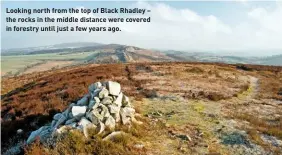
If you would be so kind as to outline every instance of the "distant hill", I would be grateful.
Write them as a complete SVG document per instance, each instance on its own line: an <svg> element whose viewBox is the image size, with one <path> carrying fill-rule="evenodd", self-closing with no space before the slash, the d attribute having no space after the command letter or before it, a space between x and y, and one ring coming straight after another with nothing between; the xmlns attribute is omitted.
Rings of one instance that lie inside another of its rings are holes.
<svg viewBox="0 0 282 155"><path fill-rule="evenodd" d="M267 65L282 66L282 54L280 55L276 55L268 57L250 57L230 56L226 56L218 55L214 53L202 52L190 52L176 51L171 50L167 51L163 51L166 55L179 61L189 61L208 62L221 62L231 64L241 63L244 64L254 64Z"/></svg>
<svg viewBox="0 0 282 155"><path fill-rule="evenodd" d="M103 45L103 44L92 42L70 42L72 43L67 43L57 44L45 46L32 47L24 48L3 49L1 51L1 55L7 56L10 55L18 55L33 54L37 54L54 53L67 52L72 51L76 51L76 49L78 49L88 47L93 47Z"/></svg>
<svg viewBox="0 0 282 155"><path fill-rule="evenodd" d="M132 46L118 45L106 45L108 46L103 46L103 48L99 47L99 52L97 52L87 57L85 60L88 63L105 63L132 62L146 62L167 61L174 61L176 60L168 56L163 53L156 51L144 49Z"/></svg>
<svg viewBox="0 0 282 155"><path fill-rule="evenodd" d="M107 63L130 62L153 62L160 61L158 62L169 61L182 61L211 62L221 62L223 63L234 64L238 63L243 64L250 64L273 65L282 66L282 54L268 57L248 57L229 55L228 54L224 55L217 54L216 52L197 52L177 51L173 50L163 51L145 49L137 47L117 44L103 44L91 42L75 42L71 43L65 43L46 46L35 47L18 49L2 50L2 56L11 55L29 55L40 54L57 53L61 55L65 55L75 53L90 52L94 52L92 54L82 60L85 63Z"/></svg>
<svg viewBox="0 0 282 155"><path fill-rule="evenodd" d="M278 66L282 66L282 53L281 55L277 55L264 58L261 58L259 64L272 65Z"/></svg>

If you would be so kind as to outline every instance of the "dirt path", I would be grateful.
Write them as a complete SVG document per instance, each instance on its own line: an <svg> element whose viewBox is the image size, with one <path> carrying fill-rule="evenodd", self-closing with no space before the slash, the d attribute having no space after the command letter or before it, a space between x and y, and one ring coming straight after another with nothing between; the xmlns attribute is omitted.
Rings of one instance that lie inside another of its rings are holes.
<svg viewBox="0 0 282 155"><path fill-rule="evenodd" d="M262 147L254 143L248 138L248 134L244 130L240 129L241 125L245 123L230 118L231 110L235 111L232 107L235 105L242 105L247 104L254 100L256 93L259 88L258 83L258 78L250 76L248 76L249 82L249 88L245 91L238 95L238 97L233 97L230 99L218 101L220 102L201 100L187 100L179 98L177 100L161 99L153 99L145 100L143 105L143 114L148 116L153 120L161 120L165 124L167 132L167 136L155 137L150 143L161 146L165 146L159 154L164 154L174 152L178 152L175 154L206 154L210 153L229 154L269 154ZM191 140L183 140L184 136L188 136Z"/></svg>

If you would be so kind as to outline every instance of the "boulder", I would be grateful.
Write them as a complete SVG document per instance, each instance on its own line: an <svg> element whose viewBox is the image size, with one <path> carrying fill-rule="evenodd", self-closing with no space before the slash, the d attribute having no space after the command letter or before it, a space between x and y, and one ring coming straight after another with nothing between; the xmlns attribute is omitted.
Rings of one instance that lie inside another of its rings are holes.
<svg viewBox="0 0 282 155"><path fill-rule="evenodd" d="M101 104L95 109L94 109L87 114L87 118L89 118L92 122L92 123L96 125L106 117L109 117L110 115L110 114L107 107Z"/></svg>
<svg viewBox="0 0 282 155"><path fill-rule="evenodd" d="M97 112L96 114L93 110L89 112L88 112L86 116L90 121L91 119L91 122L95 125L97 125L99 122L100 121L104 118L100 115L98 114L97 116Z"/></svg>
<svg viewBox="0 0 282 155"><path fill-rule="evenodd" d="M112 116L115 120L117 122L121 121L120 120L120 114L118 113L114 113L116 114L112 114Z"/></svg>
<svg viewBox="0 0 282 155"><path fill-rule="evenodd" d="M100 114L104 117L109 117L110 115L109 111L107 107L105 105L102 104L98 107L101 107L102 110Z"/></svg>
<svg viewBox="0 0 282 155"><path fill-rule="evenodd" d="M123 107L125 108L121 108L120 112L122 116L123 115L133 117L135 113L135 109L134 109L130 107Z"/></svg>
<svg viewBox="0 0 282 155"><path fill-rule="evenodd" d="M70 104L66 110L62 113L66 118L70 118L69 117L69 114L72 108L75 104L76 103L71 103L73 104ZM73 116L70 117L71 119L72 117Z"/></svg>
<svg viewBox="0 0 282 155"><path fill-rule="evenodd" d="M125 95L123 95L122 102L122 106L125 107L131 107L131 104L129 98Z"/></svg>
<svg viewBox="0 0 282 155"><path fill-rule="evenodd" d="M116 139L116 137L121 135L125 135L126 134L122 131L115 131L117 132L113 132L108 135L104 138L103 137L104 142L106 140L114 140L115 137Z"/></svg>
<svg viewBox="0 0 282 155"><path fill-rule="evenodd" d="M55 120L54 119L51 123L51 128L54 128L55 124L56 126L57 121Z"/></svg>
<svg viewBox="0 0 282 155"><path fill-rule="evenodd" d="M106 84L107 89L109 90L109 94L116 96L118 96L120 94L121 88L120 84L116 82L110 81L109 80Z"/></svg>
<svg viewBox="0 0 282 155"><path fill-rule="evenodd" d="M111 114L115 114L119 113L120 109L121 108L116 105L109 105L108 107L109 111Z"/></svg>
<svg viewBox="0 0 282 155"><path fill-rule="evenodd" d="M88 139L88 131L90 128L94 128L95 130L96 126L95 125L90 122L90 121L83 117L78 124L83 131L83 132L86 138L87 137Z"/></svg>
<svg viewBox="0 0 282 155"><path fill-rule="evenodd" d="M22 129L18 129L17 132L17 134L22 134L23 132L23 130Z"/></svg>
<svg viewBox="0 0 282 155"><path fill-rule="evenodd" d="M59 120L61 118L62 114L60 113L58 113L54 115L53 118L55 120Z"/></svg>
<svg viewBox="0 0 282 155"><path fill-rule="evenodd" d="M105 127L111 130L114 130L115 126L115 119L111 116L110 116L106 119L105 123Z"/></svg>
<svg viewBox="0 0 282 155"><path fill-rule="evenodd" d="M70 127L65 125L63 126L59 127L61 128L56 129L56 131L55 131L57 134L61 134L67 132L70 128Z"/></svg>
<svg viewBox="0 0 282 155"><path fill-rule="evenodd" d="M79 118L85 115L86 109L87 111L87 106L73 106L72 109L72 113L73 117L78 118Z"/></svg>
<svg viewBox="0 0 282 155"><path fill-rule="evenodd" d="M69 112L68 116L68 120L69 119L73 118L73 116L72 112Z"/></svg>
<svg viewBox="0 0 282 155"><path fill-rule="evenodd" d="M94 97L94 98L90 100L89 104L88 109L95 109L99 106L100 100L98 97Z"/></svg>
<svg viewBox="0 0 282 155"><path fill-rule="evenodd" d="M89 124L92 124L89 120L84 117L82 118L81 119L78 123L79 126L80 124L80 126L84 127Z"/></svg>
<svg viewBox="0 0 282 155"><path fill-rule="evenodd" d="M85 106L89 104L89 100L90 96L88 94L86 95L79 100L77 101L77 105L81 106Z"/></svg>
<svg viewBox="0 0 282 155"><path fill-rule="evenodd" d="M96 129L97 133L97 134L101 134L105 129L105 125L101 122L99 122Z"/></svg>
<svg viewBox="0 0 282 155"><path fill-rule="evenodd" d="M135 117L131 117L131 121L136 124L141 125L143 124L143 122L136 120Z"/></svg>
<svg viewBox="0 0 282 155"><path fill-rule="evenodd" d="M98 96L100 99L107 97L109 95L109 91L105 88L103 87L99 93Z"/></svg>
<svg viewBox="0 0 282 155"><path fill-rule="evenodd" d="M75 122L72 123L65 126L68 126L72 128L76 128L77 127L77 123Z"/></svg>
<svg viewBox="0 0 282 155"><path fill-rule="evenodd" d="M99 88L95 90L92 92L90 92L90 99L93 99L95 97L100 97L98 96L101 91L103 88L102 86L101 88Z"/></svg>
<svg viewBox="0 0 282 155"><path fill-rule="evenodd" d="M88 91L91 92L95 92L93 91L102 87L102 84L99 82L97 82L92 84L88 87Z"/></svg>
<svg viewBox="0 0 282 155"><path fill-rule="evenodd" d="M53 138L59 136L61 134L68 132L72 129L74 128L68 125L64 125L59 128L53 131L51 135L52 135Z"/></svg>
<svg viewBox="0 0 282 155"><path fill-rule="evenodd" d="M68 118L68 113L69 115L70 110L66 109L62 114L63 115L67 118Z"/></svg>
<svg viewBox="0 0 282 155"><path fill-rule="evenodd" d="M65 122L65 126L66 125L76 122L76 118L72 118L70 119Z"/></svg>
<svg viewBox="0 0 282 155"><path fill-rule="evenodd" d="M109 105L113 103L113 98L110 96L108 96L104 98L102 98L104 99L100 102L105 105Z"/></svg>
<svg viewBox="0 0 282 155"><path fill-rule="evenodd" d="M47 133L49 134L51 133L50 128L49 126L43 126L37 130L33 131L28 138L26 142L28 144L32 143L36 138L37 137L39 137L41 141L45 139L41 139L44 138L45 138ZM42 131L42 135L41 133Z"/></svg>
<svg viewBox="0 0 282 155"><path fill-rule="evenodd" d="M133 147L136 149L143 149L144 147L144 145L142 144L135 144Z"/></svg>
<svg viewBox="0 0 282 155"><path fill-rule="evenodd" d="M90 129L94 129L94 130L98 127L96 126L95 125L91 123L92 124L87 124L87 125L83 127L83 132L85 137L88 138L89 138L89 131Z"/></svg>
<svg viewBox="0 0 282 155"><path fill-rule="evenodd" d="M135 110L133 108L127 107L123 107L125 108L121 108L120 113L121 119L123 124L126 125L124 124L129 124L130 122L130 118L133 117L134 117Z"/></svg>
<svg viewBox="0 0 282 155"><path fill-rule="evenodd" d="M119 107L123 106L122 105L123 93L121 92L118 96L114 102L114 104L118 106Z"/></svg>
<svg viewBox="0 0 282 155"><path fill-rule="evenodd" d="M61 117L56 123L54 127L54 128L58 128L58 126L64 123L67 119L63 114Z"/></svg>
<svg viewBox="0 0 282 155"><path fill-rule="evenodd" d="M49 126L48 128L47 128L41 132L40 131L39 137L41 142L44 142L47 138L51 136L52 132Z"/></svg>

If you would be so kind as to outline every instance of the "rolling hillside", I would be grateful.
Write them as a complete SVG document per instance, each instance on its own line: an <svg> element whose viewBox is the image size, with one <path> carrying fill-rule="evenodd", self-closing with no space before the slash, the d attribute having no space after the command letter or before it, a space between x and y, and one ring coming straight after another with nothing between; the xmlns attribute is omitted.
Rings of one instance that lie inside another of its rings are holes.
<svg viewBox="0 0 282 155"><path fill-rule="evenodd" d="M166 62L170 61L179 62L217 62L231 64L253 64L282 66L282 59L281 55L266 57L248 57L216 54L207 52L197 52L189 51L189 52L169 50L170 51L163 51L147 49L132 46L115 44L103 44L87 42L78 42L76 43L68 43L28 48L6 50L2 50L2 59L1 61L2 65L1 76L10 76L24 74L33 71L47 70L71 66L96 63L95 64L117 63L148 62Z"/></svg>
<svg viewBox="0 0 282 155"><path fill-rule="evenodd" d="M94 82L111 80L119 82L122 86L124 94L130 97L133 105L139 115L138 119L145 123L141 126L134 125L128 130L123 128L119 129L129 134L127 138L108 143L95 139L83 139L84 136L66 137L57 143L55 147L40 145L36 143L25 150L18 150L27 154L36 154L41 151L45 154L96 154L100 151L108 151L100 154L117 154L113 151L120 147L123 154L158 154L162 155L173 154L270 154L282 154L282 140L281 125L282 108L282 84L282 67L246 65L242 66L214 63L198 63L158 62L156 63L132 63L110 64L90 64L35 73L3 79L2 83L1 110L1 137L5 143L1 143L3 153L13 150L13 146L18 145L29 136L31 132L46 124L50 124L55 113L62 112L69 104L75 102L87 93L88 85ZM18 129L23 129L23 134L17 134ZM143 148L136 148L137 144Z"/></svg>

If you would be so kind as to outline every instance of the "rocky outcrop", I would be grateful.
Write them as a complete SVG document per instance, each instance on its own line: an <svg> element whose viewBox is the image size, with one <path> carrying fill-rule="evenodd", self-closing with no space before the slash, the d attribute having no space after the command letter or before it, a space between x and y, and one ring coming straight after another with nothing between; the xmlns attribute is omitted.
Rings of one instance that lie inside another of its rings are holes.
<svg viewBox="0 0 282 155"><path fill-rule="evenodd" d="M84 96L79 100L75 103L70 104L68 108L64 112L55 114L53 117L52 123L48 126L44 126L37 130L32 132L26 142L28 144L32 143L37 137L42 141L49 137L53 137L56 135L72 130L79 130L83 132L86 138L88 135L88 129L93 129L97 131L94 133L100 134L107 130L112 131L112 133L118 133L114 131L117 124L119 123L123 125L134 123L142 124L142 122L139 122L134 118L135 110L131 105L128 97L124 95L121 91L121 87L119 83L111 81L106 82L97 82L92 84L88 87L89 93Z"/></svg>

